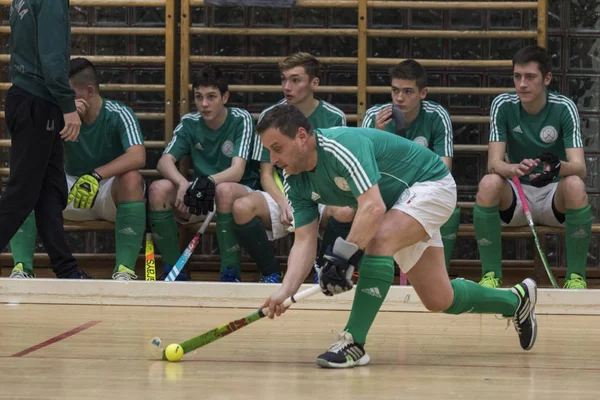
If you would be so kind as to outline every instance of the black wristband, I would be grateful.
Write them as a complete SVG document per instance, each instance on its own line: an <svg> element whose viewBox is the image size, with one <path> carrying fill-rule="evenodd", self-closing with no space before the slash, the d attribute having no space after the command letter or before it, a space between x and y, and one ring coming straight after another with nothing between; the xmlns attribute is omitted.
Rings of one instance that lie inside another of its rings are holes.
<svg viewBox="0 0 600 400"><path fill-rule="evenodd" d="M90 173L91 177L92 176L99 182L103 179L101 175L96 172L96 170L92 170Z"/></svg>

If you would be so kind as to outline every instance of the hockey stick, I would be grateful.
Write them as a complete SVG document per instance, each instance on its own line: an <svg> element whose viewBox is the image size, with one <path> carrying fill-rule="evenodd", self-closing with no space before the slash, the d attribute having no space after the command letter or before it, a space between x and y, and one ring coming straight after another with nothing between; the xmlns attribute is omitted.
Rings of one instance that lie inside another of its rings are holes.
<svg viewBox="0 0 600 400"><path fill-rule="evenodd" d="M196 233L194 237L188 245L183 253L179 258L165 279L165 281L170 282L175 281L175 280L193 253L202 235L203 235L214 216L217 210L212 210L206 217L203 223Z"/></svg>
<svg viewBox="0 0 600 400"><path fill-rule="evenodd" d="M548 262L545 255L543 251L538 237L536 232L535 227L529 207L527 201L525 197L521 183L517 176L513 176L512 180L516 187L518 192L519 197L521 201L524 212L528 222L529 227L532 233L537 249L542 261L543 265L552 284L555 289L559 287L549 267Z"/></svg>
<svg viewBox="0 0 600 400"><path fill-rule="evenodd" d="M147 210L146 217L146 233L145 256L145 281L156 281L156 274L155 253L153 241L153 236L151 230L150 223ZM148 199L148 195L150 184L146 183L145 198L146 196L146 209L149 210L150 208Z"/></svg>
<svg viewBox="0 0 600 400"><path fill-rule="evenodd" d="M205 333L178 344L183 349L184 355L226 336L248 325L265 317L268 313L268 308L263 308L238 320L232 321L222 325ZM286 308L299 301L322 291L318 284L312 287L287 298L283 303ZM151 340L153 345L160 347L161 342L160 338L156 337ZM162 349L162 359L167 360L164 349Z"/></svg>

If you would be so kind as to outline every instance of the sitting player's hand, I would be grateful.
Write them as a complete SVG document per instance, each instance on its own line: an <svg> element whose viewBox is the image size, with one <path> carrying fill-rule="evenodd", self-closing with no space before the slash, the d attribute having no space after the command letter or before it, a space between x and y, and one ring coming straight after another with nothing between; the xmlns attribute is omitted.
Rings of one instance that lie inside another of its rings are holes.
<svg viewBox="0 0 600 400"><path fill-rule="evenodd" d="M561 163L560 159L556 156L550 152L546 152L539 156L538 160L544 164L544 168L542 173L538 174L534 174L530 175L530 182L532 186L537 187L543 187L553 182L556 176L560 173Z"/></svg>
<svg viewBox="0 0 600 400"><path fill-rule="evenodd" d="M283 285L279 290L270 296L264 303L260 309L268 308L268 318L272 319L276 316L279 316L284 313L286 309L283 305L284 300L293 294L288 294Z"/></svg>
<svg viewBox="0 0 600 400"><path fill-rule="evenodd" d="M194 181L188 188L184 197L184 202L187 207L190 214L199 215L206 215L214 210L214 200L216 189L216 185L210 176L200 176L194 180Z"/></svg>
<svg viewBox="0 0 600 400"><path fill-rule="evenodd" d="M514 164L513 167L513 174L511 175L515 176L520 177L528 174L536 168L539 162L539 160L535 159L524 159L518 164Z"/></svg>
<svg viewBox="0 0 600 400"><path fill-rule="evenodd" d="M293 220L293 215L291 207L287 201L286 199L286 201L279 204L280 212L280 220L283 225L291 225Z"/></svg>
<svg viewBox="0 0 600 400"><path fill-rule="evenodd" d="M83 119L89 107L89 104L83 99L75 99L75 103L78 115Z"/></svg>
<svg viewBox="0 0 600 400"><path fill-rule="evenodd" d="M184 197L188 189L192 182L185 181L177 186L177 190L176 197L174 203L174 208L178 210L181 214L188 215L188 208L184 202Z"/></svg>
<svg viewBox="0 0 600 400"><path fill-rule="evenodd" d="M102 178L96 171L93 171L88 174L82 175L75 183L70 190L68 197L68 204L73 202L73 208L85 209L89 209L93 207L99 188L99 184Z"/></svg>
<svg viewBox="0 0 600 400"><path fill-rule="evenodd" d="M386 107L379 112L376 116L375 121L375 129L384 130L388 123L389 124L392 120L392 107L390 106L391 107Z"/></svg>
<svg viewBox="0 0 600 400"><path fill-rule="evenodd" d="M324 294L330 296L348 291L353 288L352 276L354 271L358 266L362 253L356 244L346 241L338 236L335 242L333 248L329 247L326 251L324 256L325 262L319 272L319 284Z"/></svg>

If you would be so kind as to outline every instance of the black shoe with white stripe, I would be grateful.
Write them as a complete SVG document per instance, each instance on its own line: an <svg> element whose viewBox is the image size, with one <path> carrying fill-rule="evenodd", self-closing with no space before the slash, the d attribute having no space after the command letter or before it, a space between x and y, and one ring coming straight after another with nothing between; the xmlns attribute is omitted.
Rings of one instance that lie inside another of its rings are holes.
<svg viewBox="0 0 600 400"><path fill-rule="evenodd" d="M321 367L326 368L351 368L357 366L364 366L370 361L370 357L365 351L362 345L355 342L351 334L346 331L342 331L339 335L339 340L330 346L327 352L324 353L317 357L316 363Z"/></svg>
<svg viewBox="0 0 600 400"><path fill-rule="evenodd" d="M535 314L535 307L537 299L537 286L536 282L529 278L511 288L511 291L516 294L519 299L519 304L513 318L514 325L519 337L521 347L525 350L529 350L534 346L537 335L537 324Z"/></svg>

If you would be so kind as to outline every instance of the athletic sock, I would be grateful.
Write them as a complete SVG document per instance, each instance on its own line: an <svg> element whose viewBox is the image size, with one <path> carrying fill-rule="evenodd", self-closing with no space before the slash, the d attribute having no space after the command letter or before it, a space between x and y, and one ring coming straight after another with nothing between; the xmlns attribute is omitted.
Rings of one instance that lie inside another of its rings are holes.
<svg viewBox="0 0 600 400"><path fill-rule="evenodd" d="M33 260L35 249L35 242L37 230L36 227L35 214L33 211L26 219L22 225L10 241L10 246L15 266L19 263L23 263L23 270L29 274L33 274Z"/></svg>
<svg viewBox="0 0 600 400"><path fill-rule="evenodd" d="M119 266L122 265L135 272L135 267L142 243L146 224L146 211L144 202L139 201L135 202L120 202L117 207L115 227L116 253L116 263L114 272L118 272Z"/></svg>
<svg viewBox="0 0 600 400"><path fill-rule="evenodd" d="M241 249L234 231L235 221L231 212L226 213L216 212L217 236L221 257L221 274L225 271L227 267L236 267L239 276L241 273Z"/></svg>
<svg viewBox="0 0 600 400"><path fill-rule="evenodd" d="M180 252L178 240L178 228L172 208L167 210L150 210L148 213L151 228L157 248L161 254L163 263L172 266L176 263L180 255Z"/></svg>
<svg viewBox="0 0 600 400"><path fill-rule="evenodd" d="M509 289L494 289L481 286L474 282L459 278L451 281L454 292L454 299L452 305L443 313L450 314L475 313L482 313L501 314L507 317L513 316L519 304L519 298Z"/></svg>
<svg viewBox="0 0 600 400"><path fill-rule="evenodd" d="M475 204L473 215L474 228L477 240L482 266L482 277L489 272L494 272L496 278L502 278L502 261L501 222L497 206L487 207L483 207Z"/></svg>
<svg viewBox="0 0 600 400"><path fill-rule="evenodd" d="M446 223L440 228L440 232L444 248L444 252L446 267L449 271L451 257L453 253L457 239L458 232L460 223L460 208L457 207Z"/></svg>
<svg viewBox="0 0 600 400"><path fill-rule="evenodd" d="M571 274L574 273L585 279L587 259L591 237L591 230L593 219L590 206L588 205L579 209L567 209L565 217L565 242L567 262L567 279L570 279Z"/></svg>
<svg viewBox="0 0 600 400"><path fill-rule="evenodd" d="M255 217L247 223L240 225L236 223L234 226L234 232L240 244L248 253L256 263L262 276L267 276L276 273L281 274L281 266L275 257L273 249L262 223L258 217Z"/></svg>

